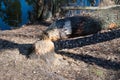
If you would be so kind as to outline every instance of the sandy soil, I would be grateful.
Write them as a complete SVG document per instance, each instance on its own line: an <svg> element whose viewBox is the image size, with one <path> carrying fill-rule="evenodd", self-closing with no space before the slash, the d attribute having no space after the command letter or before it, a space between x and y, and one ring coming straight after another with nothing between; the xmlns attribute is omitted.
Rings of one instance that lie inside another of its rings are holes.
<svg viewBox="0 0 120 80"><path fill-rule="evenodd" d="M85 36L74 38L69 39L67 40L63 40L56 42L55 41L56 51L55 56L56 58L53 63L47 62L45 62L39 58L33 59L27 58L25 57L31 53L31 48L32 44L40 38L41 32L47 28L47 27L39 25L28 25L30 26L25 26L19 29L7 31L0 31L0 80L119 80L120 78L120 29L112 30L113 31L108 30L104 30L99 33L92 35Z"/></svg>

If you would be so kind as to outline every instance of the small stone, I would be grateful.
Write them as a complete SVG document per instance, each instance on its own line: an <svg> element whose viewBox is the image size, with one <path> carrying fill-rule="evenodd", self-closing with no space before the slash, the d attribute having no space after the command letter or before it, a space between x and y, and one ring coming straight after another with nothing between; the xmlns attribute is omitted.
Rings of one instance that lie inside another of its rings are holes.
<svg viewBox="0 0 120 80"><path fill-rule="evenodd" d="M34 71L32 72L35 74L38 72Z"/></svg>

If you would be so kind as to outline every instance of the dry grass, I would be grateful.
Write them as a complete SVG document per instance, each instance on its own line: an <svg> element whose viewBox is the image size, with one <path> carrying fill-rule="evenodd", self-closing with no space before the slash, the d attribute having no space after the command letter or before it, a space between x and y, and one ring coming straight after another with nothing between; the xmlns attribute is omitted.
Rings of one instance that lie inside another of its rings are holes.
<svg viewBox="0 0 120 80"><path fill-rule="evenodd" d="M29 27L25 27L23 29L19 29L17 30L0 32L0 80L119 80L120 78L119 73L120 75L120 29L111 31L101 31L101 33L96 34L92 35L68 39L69 40L57 41L61 44L58 45L59 49L57 49L55 58L56 56L55 62L56 63L52 64L48 61L49 62L45 62L39 58L40 57L34 59L26 58L26 57L30 52L30 51L32 44L36 42L39 38L34 34L32 33L38 31L38 28L34 29L35 25L32 29L30 30L34 30L28 34L24 34L24 33L29 31ZM48 49L53 50L53 43L50 42L51 46L50 45ZM43 30L39 28L40 33ZM33 35L36 37L31 37L29 36ZM51 56L47 59L50 60ZM43 47L41 46L37 45L39 46L37 47ZM49 42L48 40L46 44ZM25 28L25 31L23 31L24 29ZM18 35L21 34L20 36ZM72 43L72 48L71 46Z"/></svg>

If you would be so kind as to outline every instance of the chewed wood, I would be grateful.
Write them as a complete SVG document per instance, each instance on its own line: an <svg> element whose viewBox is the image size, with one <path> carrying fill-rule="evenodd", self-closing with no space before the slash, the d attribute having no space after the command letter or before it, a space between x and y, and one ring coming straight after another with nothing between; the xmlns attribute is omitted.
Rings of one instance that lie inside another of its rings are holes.
<svg viewBox="0 0 120 80"><path fill-rule="evenodd" d="M38 54L43 55L50 52L54 52L54 43L50 40L40 40L42 41L37 41L34 45L35 53Z"/></svg>
<svg viewBox="0 0 120 80"><path fill-rule="evenodd" d="M113 29L117 28L117 24L115 23L110 23L108 27L109 29Z"/></svg>

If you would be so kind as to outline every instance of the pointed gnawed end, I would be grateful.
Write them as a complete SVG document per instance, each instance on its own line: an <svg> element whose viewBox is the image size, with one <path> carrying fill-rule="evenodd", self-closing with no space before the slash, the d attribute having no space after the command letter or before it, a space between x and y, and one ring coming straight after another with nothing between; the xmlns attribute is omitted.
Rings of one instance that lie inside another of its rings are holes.
<svg viewBox="0 0 120 80"><path fill-rule="evenodd" d="M43 54L54 52L54 43L50 40L39 40L41 41L37 41L34 45L34 49L36 54L43 55L41 54L45 55Z"/></svg>
<svg viewBox="0 0 120 80"><path fill-rule="evenodd" d="M108 27L108 29L114 29L118 27L119 26L115 23L110 23Z"/></svg>
<svg viewBox="0 0 120 80"><path fill-rule="evenodd" d="M42 40L35 42L33 45L33 49L34 49L33 53L29 55L29 58L32 59L36 59L44 61L46 64L50 64L54 63L55 57L54 44L51 40Z"/></svg>

